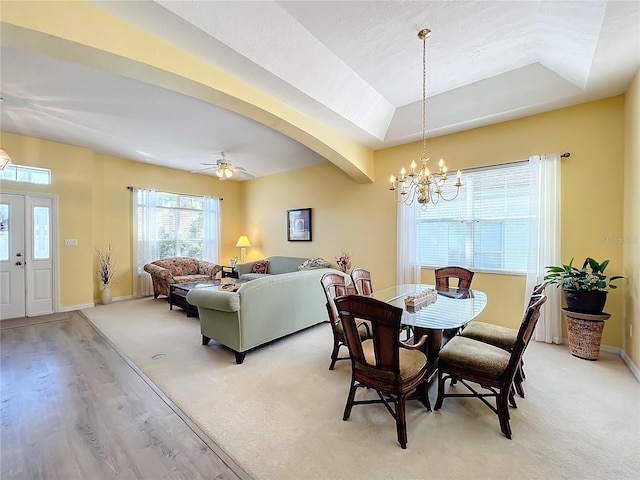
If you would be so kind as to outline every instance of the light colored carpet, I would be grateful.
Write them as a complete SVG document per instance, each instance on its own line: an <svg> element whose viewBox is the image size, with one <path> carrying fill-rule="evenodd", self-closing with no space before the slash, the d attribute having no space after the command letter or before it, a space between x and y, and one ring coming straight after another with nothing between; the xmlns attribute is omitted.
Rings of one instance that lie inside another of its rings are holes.
<svg viewBox="0 0 640 480"><path fill-rule="evenodd" d="M235 365L233 353L217 344L202 347L198 318L188 318L181 309L170 311L166 300L147 298L119 302L82 311L86 316L174 402L252 477L258 480L351 479L384 480L457 479L636 479L640 470L640 386L619 357L603 352L595 363L570 356L567 346L546 345L532 342L525 356L526 398L518 398L518 408L511 410L512 441L501 435L497 416L477 399L446 399L440 412L427 412L417 401L409 402L407 410L408 450L402 450L396 440L395 422L381 405L355 406L349 421L341 421L350 379L350 364L346 361L338 362L335 371L328 370L332 338L329 324L322 324L248 353L244 365ZM430 391L431 402L435 403L436 385ZM155 354L165 354L165 358L153 360Z"/></svg>

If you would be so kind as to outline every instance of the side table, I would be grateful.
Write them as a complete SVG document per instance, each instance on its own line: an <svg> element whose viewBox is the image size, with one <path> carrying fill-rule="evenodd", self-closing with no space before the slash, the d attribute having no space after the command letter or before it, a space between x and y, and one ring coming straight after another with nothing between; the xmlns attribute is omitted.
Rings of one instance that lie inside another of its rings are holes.
<svg viewBox="0 0 640 480"><path fill-rule="evenodd" d="M233 278L238 279L239 277L239 272L237 271L235 266L222 266L221 277L224 278Z"/></svg>

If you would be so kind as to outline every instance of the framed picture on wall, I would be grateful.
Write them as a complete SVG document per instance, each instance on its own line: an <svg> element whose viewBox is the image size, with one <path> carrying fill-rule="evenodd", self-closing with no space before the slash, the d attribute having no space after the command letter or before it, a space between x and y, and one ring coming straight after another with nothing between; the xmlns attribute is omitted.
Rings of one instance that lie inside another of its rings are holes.
<svg viewBox="0 0 640 480"><path fill-rule="evenodd" d="M297 209L287 210L287 241L312 241L312 208L304 208L302 209Z"/></svg>

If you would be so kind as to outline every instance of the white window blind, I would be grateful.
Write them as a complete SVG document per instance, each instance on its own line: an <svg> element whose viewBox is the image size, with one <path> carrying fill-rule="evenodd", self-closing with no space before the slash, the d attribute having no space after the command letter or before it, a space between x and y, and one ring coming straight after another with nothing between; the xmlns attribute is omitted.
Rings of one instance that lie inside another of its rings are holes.
<svg viewBox="0 0 640 480"><path fill-rule="evenodd" d="M525 273L527 269L531 222L530 205L530 182L538 182L533 177L527 161L466 171L463 176L463 186L458 197L452 201L442 201L419 212L418 232L417 239L420 258L423 266L434 268L446 265L458 265L478 271L513 273ZM449 185L445 195L452 196L454 189Z"/></svg>

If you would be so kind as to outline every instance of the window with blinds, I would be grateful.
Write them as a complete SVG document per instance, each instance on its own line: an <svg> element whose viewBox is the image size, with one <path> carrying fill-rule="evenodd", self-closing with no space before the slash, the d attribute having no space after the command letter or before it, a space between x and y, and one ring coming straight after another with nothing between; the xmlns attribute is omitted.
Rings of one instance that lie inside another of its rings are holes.
<svg viewBox="0 0 640 480"><path fill-rule="evenodd" d="M530 182L538 182L532 175L527 161L467 171L463 175L464 186L455 200L441 202L419 211L417 239L421 264L426 267L434 268L446 265L456 265L479 271L510 273L525 273L527 269L527 255L529 251L531 217L530 210ZM451 196L455 193L452 188L447 194Z"/></svg>

